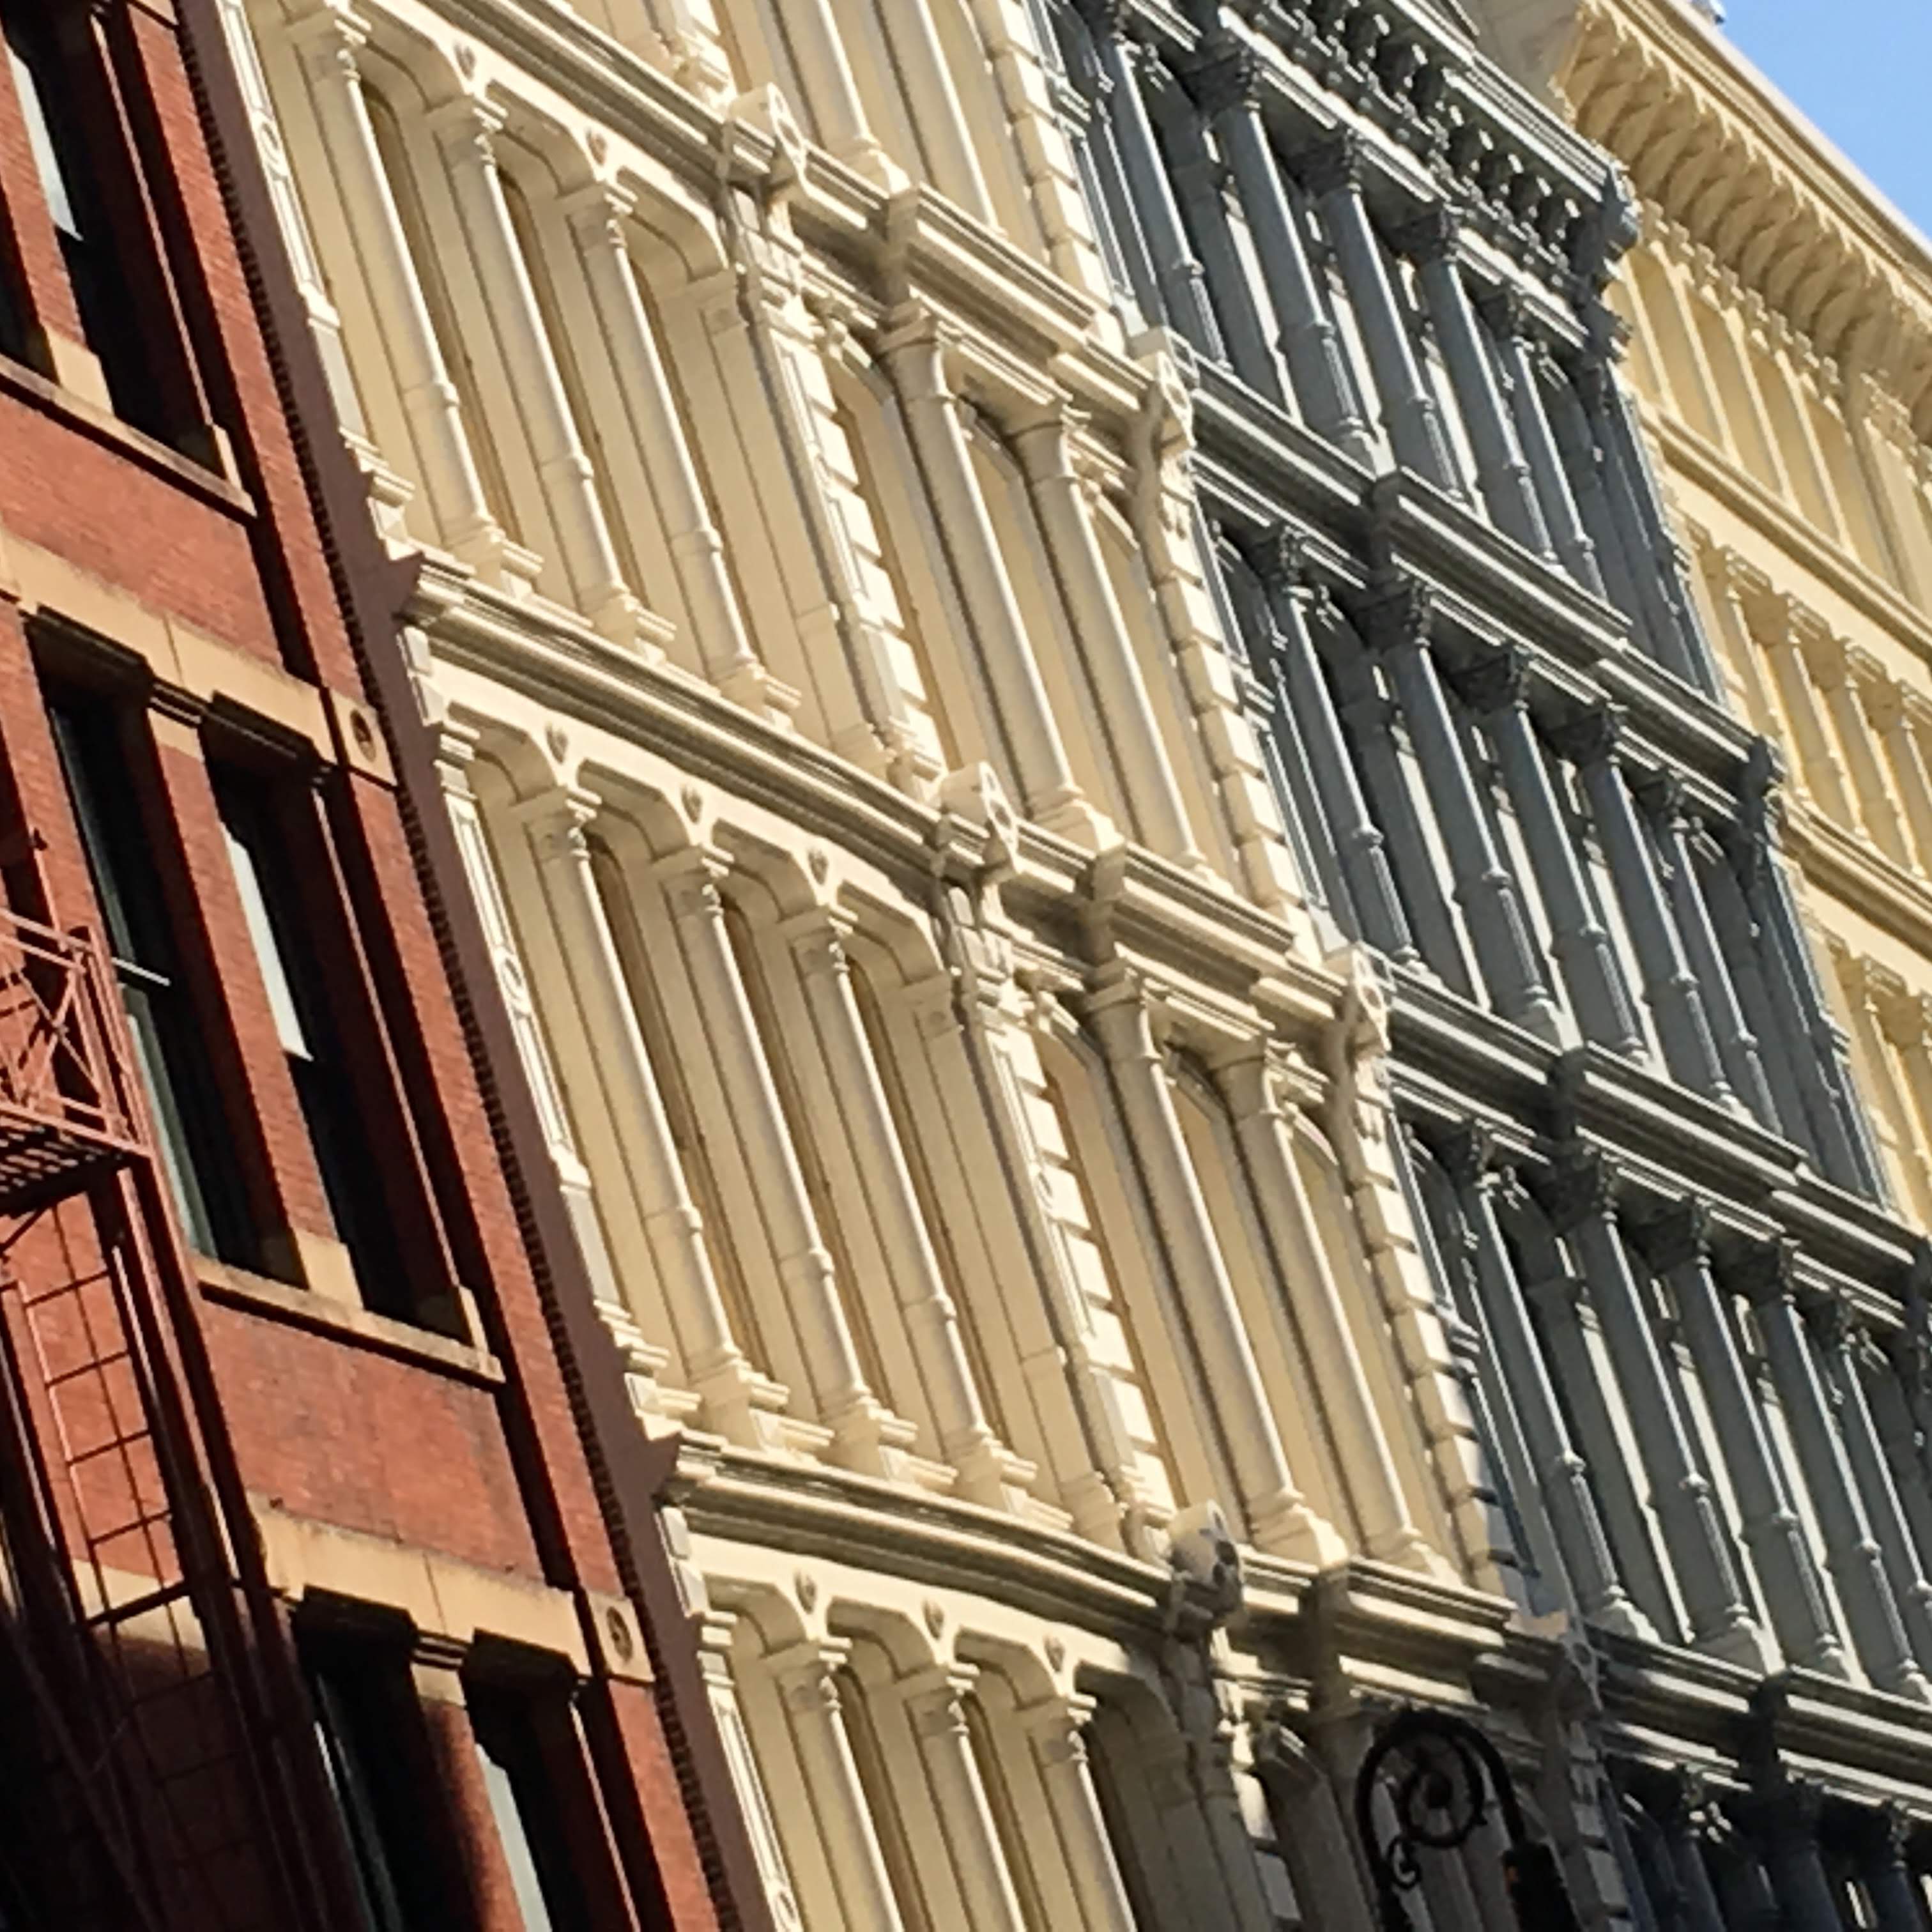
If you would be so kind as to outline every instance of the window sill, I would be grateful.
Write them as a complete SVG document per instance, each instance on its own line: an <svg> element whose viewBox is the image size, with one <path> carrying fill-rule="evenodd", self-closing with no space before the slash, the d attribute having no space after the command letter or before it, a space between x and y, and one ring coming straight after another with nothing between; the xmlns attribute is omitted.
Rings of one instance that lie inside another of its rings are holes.
<svg viewBox="0 0 1932 1932"><path fill-rule="evenodd" d="M351 1304L196 1255L192 1258L196 1279L204 1293L216 1301L285 1321L378 1352L428 1366L490 1388L500 1388L506 1380L502 1366L487 1351Z"/></svg>
<svg viewBox="0 0 1932 1932"><path fill-rule="evenodd" d="M10 393L22 398L98 442L106 444L214 505L239 517L253 518L256 505L248 493L224 475L129 424L107 410L11 357L0 353L0 393Z"/></svg>

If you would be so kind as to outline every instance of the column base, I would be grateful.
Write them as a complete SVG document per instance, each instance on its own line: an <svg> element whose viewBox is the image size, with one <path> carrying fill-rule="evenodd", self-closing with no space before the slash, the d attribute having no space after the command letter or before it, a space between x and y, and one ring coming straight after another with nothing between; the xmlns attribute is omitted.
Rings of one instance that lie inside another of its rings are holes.
<svg viewBox="0 0 1932 1932"><path fill-rule="evenodd" d="M1248 1506L1250 1538L1256 1549L1327 1570L1347 1562L1352 1553L1346 1539L1334 1526L1315 1513L1300 1497L1283 1495Z"/></svg>

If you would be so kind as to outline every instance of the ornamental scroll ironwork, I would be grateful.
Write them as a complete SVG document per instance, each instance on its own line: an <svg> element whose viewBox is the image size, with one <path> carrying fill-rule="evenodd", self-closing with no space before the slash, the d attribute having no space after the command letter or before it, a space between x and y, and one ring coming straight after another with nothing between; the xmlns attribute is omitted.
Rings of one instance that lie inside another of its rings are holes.
<svg viewBox="0 0 1932 1932"><path fill-rule="evenodd" d="M1380 1932L1414 1932L1404 1898L1423 1882L1422 1855L1459 1851L1493 1814L1498 1819L1508 1843L1502 1857L1505 1882L1520 1932L1581 1932L1552 1850L1529 1837L1508 1767L1493 1743L1474 1725L1448 1713L1412 1707L1393 1717L1372 1745L1358 1773L1354 1798L1356 1824L1375 1880ZM1376 1796L1385 1789L1394 1814L1395 1831L1385 1838L1376 1819Z"/></svg>

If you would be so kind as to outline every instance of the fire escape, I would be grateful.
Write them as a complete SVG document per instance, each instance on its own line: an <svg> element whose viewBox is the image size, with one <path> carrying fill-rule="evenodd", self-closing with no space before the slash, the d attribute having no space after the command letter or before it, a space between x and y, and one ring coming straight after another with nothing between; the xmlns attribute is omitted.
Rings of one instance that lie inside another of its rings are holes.
<svg viewBox="0 0 1932 1932"><path fill-rule="evenodd" d="M92 938L0 913L0 1932L231 1930L314 1923L292 1744L301 1737L300 1705L265 1590L250 1571L252 1526L219 1432L198 1426L212 1397L191 1282L176 1234L122 1009L105 959Z"/></svg>

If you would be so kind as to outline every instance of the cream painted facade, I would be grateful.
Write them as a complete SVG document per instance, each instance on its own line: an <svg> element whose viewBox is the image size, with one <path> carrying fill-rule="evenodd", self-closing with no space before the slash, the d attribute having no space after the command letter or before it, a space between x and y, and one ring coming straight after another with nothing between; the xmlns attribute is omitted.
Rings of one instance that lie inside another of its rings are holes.
<svg viewBox="0 0 1932 1932"><path fill-rule="evenodd" d="M1502 47L1531 75L1546 75L1580 129L1622 159L1642 204L1642 238L1625 260L1616 298L1633 332L1630 365L1735 707L1781 747L1786 767L1786 845L1804 882L1804 906L1881 1147L1893 1207L1921 1228L1932 1228L1932 250L1694 10L1670 0L1596 0L1582 8L1492 0Z"/></svg>
<svg viewBox="0 0 1932 1932"><path fill-rule="evenodd" d="M1474 1424L1389 1149L1382 994L1304 896L1197 548L1187 397L1165 335L1126 339L1024 6L643 0L472 10L418 0L230 0L228 17L342 415L390 551L420 563L404 632L552 1151L646 1430L684 1430L672 1526L776 1924L813 1928L1232 1926L1360 1922L1330 1770L1282 1719L1316 1694L1300 1652L1318 1616L1360 1634L1321 1648L1345 1699L1346 1652L1396 1642L1457 1676L1506 1642ZM1228 1648L1234 1538L1242 1545L1252 1636ZM1292 1851L1276 1842L1282 1806L1306 1816Z"/></svg>
<svg viewBox="0 0 1932 1932"><path fill-rule="evenodd" d="M1593 1927L1651 1923L1601 1726L1652 1726L1641 1768L1736 1756L1767 1676L1796 1668L1808 1721L1855 1730L1870 1758L1932 1694L1932 1589L1863 1403L1861 1362L1798 1318L1798 1293L1852 1297L1907 1251L1865 1202L1870 1150L1813 1007L1752 756L1666 553L1597 300L1623 213L1604 161L1486 64L1444 0L1175 8L1142 0L224 0L295 265L384 544L408 572L403 634L550 1156L645 1432L679 1438L667 1526L764 1881L748 1923L940 1932L1370 1926L1348 1795L1381 1717L1411 1700L1483 1711ZM1483 1932L1507 1916L1492 1829L1425 1880L1429 1932ZM1745 1891L1777 1882L1776 1820L1736 1860ZM1932 1774L1909 1766L1865 1795L1932 1798ZM1884 1502L1882 1564L1858 1528Z"/></svg>

